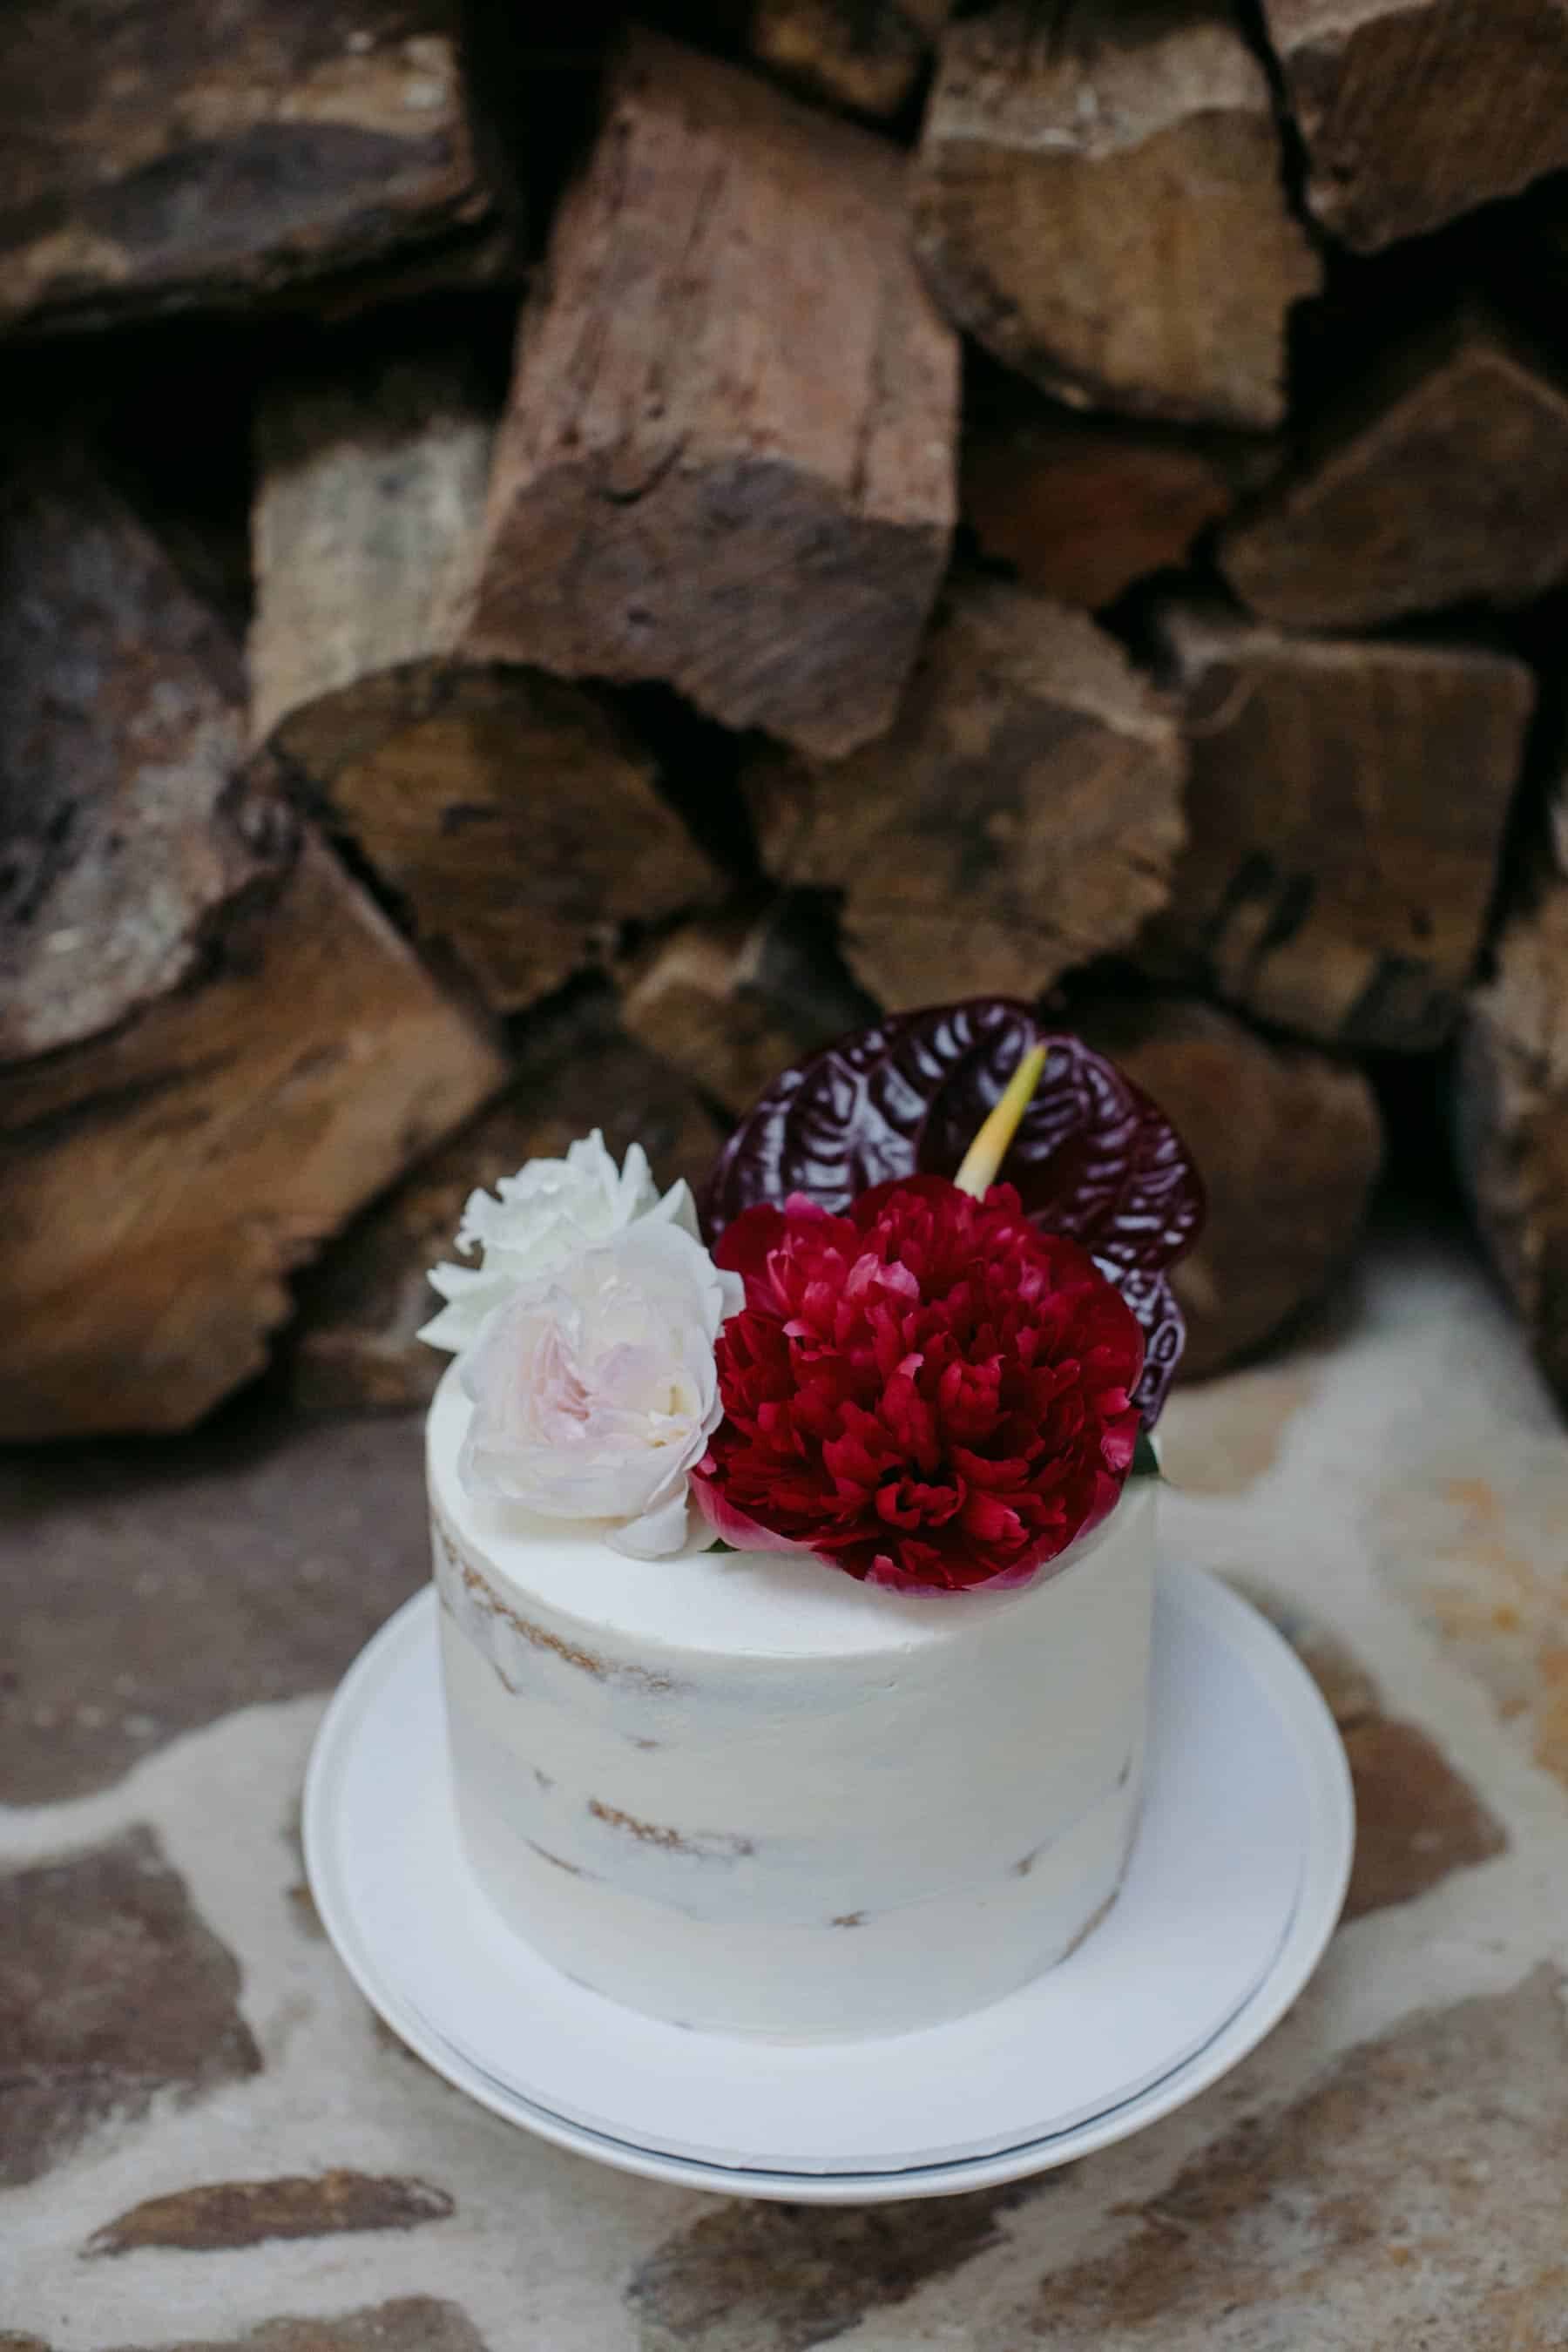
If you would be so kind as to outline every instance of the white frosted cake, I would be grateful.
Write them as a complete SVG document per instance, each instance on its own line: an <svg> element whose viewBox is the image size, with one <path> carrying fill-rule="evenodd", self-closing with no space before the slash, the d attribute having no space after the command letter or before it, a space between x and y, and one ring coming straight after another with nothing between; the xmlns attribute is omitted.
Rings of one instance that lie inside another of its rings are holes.
<svg viewBox="0 0 1568 2352"><path fill-rule="evenodd" d="M465 1493L457 1470L469 1408L452 1370L429 1416L428 1473L455 1791L467 1854L481 1888L509 1922L570 1976L625 2003L694 2027L810 2038L899 2032L954 2016L1009 1992L1071 1950L1114 1897L1135 1823L1143 1745L1152 1600L1153 1481L1144 1479L1040 1581L1007 1593L910 1597L834 1574L811 1557L698 1549L653 1564L614 1551L593 1524L564 1527Z"/></svg>
<svg viewBox="0 0 1568 2352"><path fill-rule="evenodd" d="M450 1756L458 1828L473 1884L507 1927L574 1979L630 2007L694 2030L795 2040L897 2034L945 2021L999 2000L1072 1953L1116 1899L1139 1816L1147 1714L1157 1479L1145 1437L1181 1348L1181 1320L1163 1273L1201 1222L1202 1188L1163 1114L1079 1039L1038 1036L1029 1007L989 999L886 1020L787 1072L735 1129L707 1187L703 1223L684 1182L661 1194L635 1143L618 1166L597 1132L469 1199L426 1339L456 1356L429 1412L426 1462ZM1022 1185L998 1178L1010 1150Z"/></svg>

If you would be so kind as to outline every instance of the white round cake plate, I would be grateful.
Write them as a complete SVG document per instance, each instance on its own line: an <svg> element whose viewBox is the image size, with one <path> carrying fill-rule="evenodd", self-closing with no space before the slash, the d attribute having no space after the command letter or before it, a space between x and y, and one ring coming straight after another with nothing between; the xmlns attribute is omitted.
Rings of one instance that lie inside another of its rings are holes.
<svg viewBox="0 0 1568 2352"><path fill-rule="evenodd" d="M1141 2129L1213 2083L1261 2039L1301 1990L1336 1923L1348 1876L1354 1827L1349 1777L1338 1733L1316 1687L1281 1637L1239 1597L1203 1571L1164 1561L1160 1573L1145 1804L1120 1898L1077 1953L1015 1995L953 2022L910 2034L827 2043L773 2042L701 2033L640 2015L563 1977L505 1926L473 1883L463 1860L449 1790L432 1591L414 1597L374 1637L342 1683L320 1730L307 1780L303 1826L309 1877L327 1932L366 1998L398 2035L439 2073L499 2115L559 2145L646 2176L733 2194L845 2203L932 2195L1005 2181L1067 2162Z"/></svg>

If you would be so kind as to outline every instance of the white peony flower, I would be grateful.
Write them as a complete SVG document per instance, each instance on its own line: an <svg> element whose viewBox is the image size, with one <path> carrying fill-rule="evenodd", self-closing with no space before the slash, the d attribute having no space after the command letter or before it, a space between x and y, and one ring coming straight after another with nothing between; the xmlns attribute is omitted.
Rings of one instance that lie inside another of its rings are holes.
<svg viewBox="0 0 1568 2352"><path fill-rule="evenodd" d="M537 1159L497 1185L495 1197L481 1189L470 1194L455 1243L464 1254L482 1253L477 1267L443 1264L430 1270L427 1279L447 1303L417 1335L434 1346L459 1353L476 1339L487 1317L520 1283L534 1279L645 1218L670 1223L697 1239L700 1232L690 1189L682 1180L660 1198L641 1145L632 1144L619 1171L598 1129L571 1144L563 1160Z"/></svg>
<svg viewBox="0 0 1568 2352"><path fill-rule="evenodd" d="M688 1481L722 1413L714 1354L719 1326L744 1302L742 1277L718 1268L700 1242L670 1219L645 1214L597 1247L576 1252L550 1272L514 1287L463 1358L459 1377L474 1405L458 1471L470 1494L510 1499L547 1518L618 1520L608 1540L615 1549L643 1559L677 1551L687 1539Z"/></svg>

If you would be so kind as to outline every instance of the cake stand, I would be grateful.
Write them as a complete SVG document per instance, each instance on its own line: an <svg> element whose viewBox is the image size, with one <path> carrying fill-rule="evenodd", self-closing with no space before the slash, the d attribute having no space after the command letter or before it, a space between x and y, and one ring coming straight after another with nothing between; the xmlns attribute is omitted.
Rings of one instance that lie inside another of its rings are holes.
<svg viewBox="0 0 1568 2352"><path fill-rule="evenodd" d="M1237 1595L1206 1573L1165 1559L1159 1575L1145 1805L1119 1901L1071 1958L1013 1996L949 2024L896 2036L798 2045L702 2033L644 2017L562 1976L503 1924L466 1871L448 1786L433 1591L419 1593L380 1630L345 1677L322 1720L306 1782L303 1835L311 1889L330 1937L373 2008L434 2069L500 2116L561 2146L647 2177L738 2195L854 2203L939 2194L1009 2180L1060 2165L1137 2131L1196 2095L1242 2058L1282 2015L1309 1977L1340 1915L1354 1835L1349 1776L1337 1730L1316 1686L1279 1633Z"/></svg>

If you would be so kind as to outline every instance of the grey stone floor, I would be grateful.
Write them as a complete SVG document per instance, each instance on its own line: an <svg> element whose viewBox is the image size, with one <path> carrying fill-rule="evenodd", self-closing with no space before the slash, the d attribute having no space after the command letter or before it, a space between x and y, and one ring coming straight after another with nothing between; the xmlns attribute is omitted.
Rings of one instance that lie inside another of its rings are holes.
<svg viewBox="0 0 1568 2352"><path fill-rule="evenodd" d="M1340 1718L1359 1790L1362 1843L1346 1920L1299 2007L1235 2074L1139 2137L1036 2183L933 2203L839 2210L731 2203L620 2176L538 2144L464 2101L377 2027L322 1940L302 1883L295 1825L302 1769L326 1693L369 1633L425 1574L418 1443L407 1423L226 1431L156 1455L104 1448L12 1466L5 1482L0 1666L0 2352L246 2345L266 2352L783 2352L836 2341L865 2352L1563 2352L1568 2337L1568 1444L1484 1278L1458 1242L1384 1240L1325 1327L1282 1359L1178 1397L1166 1420L1172 1538L1263 1599L1318 1673Z"/></svg>

